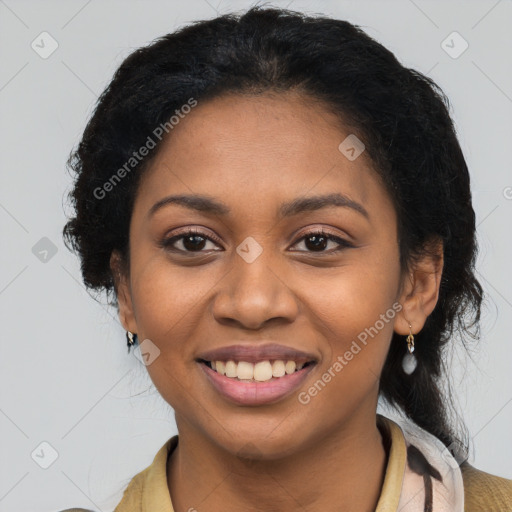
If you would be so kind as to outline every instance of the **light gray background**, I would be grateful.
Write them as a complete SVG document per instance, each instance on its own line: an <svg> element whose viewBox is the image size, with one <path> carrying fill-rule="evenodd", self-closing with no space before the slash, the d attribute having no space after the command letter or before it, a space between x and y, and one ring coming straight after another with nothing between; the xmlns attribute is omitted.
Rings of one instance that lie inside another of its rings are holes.
<svg viewBox="0 0 512 512"><path fill-rule="evenodd" d="M73 506L112 511L132 475L149 465L160 446L176 432L172 410L159 396L141 363L126 350L124 332L110 310L90 297L81 285L78 260L65 249L60 234L65 220L63 203L71 182L64 165L70 150L78 141L96 99L120 63L132 50L190 21L248 7L251 2L222 0L152 1L30 1L0 0L0 164L1 172L0 205L1 238L0 265L1 357L0 390L0 511L54 511ZM330 15L356 23L395 53L401 62L433 77L449 96L462 147L470 167L481 251L479 259L480 278L488 296L482 327L482 340L471 361L461 352L454 355L454 377L457 400L471 432L474 451L470 460L482 470L512 478L512 392L511 375L512 289L511 285L512 157L512 1L315 1L287 0L274 5ZM30 47L43 30L49 32L60 46L45 60ZM455 60L440 45L455 30L469 43L469 48ZM55 244L58 252L43 263L31 250L43 236ZM48 458L50 451L39 444L46 440L58 453L58 459L44 470L30 456L33 451Z"/></svg>

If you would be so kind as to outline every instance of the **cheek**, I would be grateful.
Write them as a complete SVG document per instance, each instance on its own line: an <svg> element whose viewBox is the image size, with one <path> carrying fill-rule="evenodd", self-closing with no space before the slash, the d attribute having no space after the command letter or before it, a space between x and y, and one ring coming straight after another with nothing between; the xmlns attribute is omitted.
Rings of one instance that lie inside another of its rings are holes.
<svg viewBox="0 0 512 512"><path fill-rule="evenodd" d="M134 311L140 335L139 340L149 339L156 348L154 350L158 355L151 364L146 366L149 376L164 399L175 409L180 409L189 403L193 371L197 371L194 355L196 349L195 340L199 338L198 333L208 313L208 302L211 298L210 292L222 276L208 265L203 266L179 267L171 263L165 254L155 254L155 250L145 252L140 246L139 251L132 260L132 294Z"/></svg>
<svg viewBox="0 0 512 512"><path fill-rule="evenodd" d="M373 248L360 249L348 258L341 267L331 270L327 276L324 269L314 275L309 276L303 285L304 296L312 310L317 312L323 320L336 327L336 331L345 332L349 335L354 335L353 329L363 329L372 325L378 320L380 315L385 313L398 298L400 271L397 251L390 247L377 251Z"/></svg>
<svg viewBox="0 0 512 512"><path fill-rule="evenodd" d="M364 404L373 403L377 396L380 376L388 350L393 331L394 319L396 315L396 292L398 272L374 274L365 265L360 268L354 266L347 270L347 275L332 281L330 286L313 298L319 322L318 327L326 341L323 361L311 383L299 391L298 401L308 412L309 417L324 417L322 428L328 430L335 425L340 417L350 417Z"/></svg>
<svg viewBox="0 0 512 512"><path fill-rule="evenodd" d="M397 250L390 246L385 250L379 251L371 250L358 252L352 261L339 269L327 279L322 280L323 285L314 287L312 279L307 288L310 307L317 317L318 328L328 342L323 370L332 366L339 357L343 358L343 374L347 377L345 382L374 381L380 373L387 353L392 335L396 310L400 308L397 302L400 272Z"/></svg>
<svg viewBox="0 0 512 512"><path fill-rule="evenodd" d="M143 333L147 337L165 345L175 345L182 337L180 333L193 323L201 307L201 299L214 283L212 272L200 267L181 267L172 264L164 254L154 252L146 257L142 254L132 263L132 270L134 278L132 284L132 294L135 314L138 327Z"/></svg>

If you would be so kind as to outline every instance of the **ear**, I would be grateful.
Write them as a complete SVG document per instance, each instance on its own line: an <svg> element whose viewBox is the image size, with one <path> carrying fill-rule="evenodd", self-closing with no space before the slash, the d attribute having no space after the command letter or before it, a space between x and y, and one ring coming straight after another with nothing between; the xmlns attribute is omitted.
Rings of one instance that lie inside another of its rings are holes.
<svg viewBox="0 0 512 512"><path fill-rule="evenodd" d="M411 263L408 273L404 276L399 301L403 308L396 316L394 327L396 333L402 335L409 335L410 329L414 335L420 332L424 325L427 318L432 312L437 304L444 262L443 249L443 243L441 239L437 238L428 242L424 248L424 253Z"/></svg>
<svg viewBox="0 0 512 512"><path fill-rule="evenodd" d="M112 251L110 259L110 266L112 273L114 282L114 286L119 306L119 317L124 329L136 334L138 332L131 295L131 290L128 270L125 265L121 256L118 251Z"/></svg>

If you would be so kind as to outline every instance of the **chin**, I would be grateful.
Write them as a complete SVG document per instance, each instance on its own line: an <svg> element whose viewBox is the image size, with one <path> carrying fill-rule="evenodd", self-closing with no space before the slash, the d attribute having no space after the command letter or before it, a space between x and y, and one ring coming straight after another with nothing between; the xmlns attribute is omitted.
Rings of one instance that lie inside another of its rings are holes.
<svg viewBox="0 0 512 512"><path fill-rule="evenodd" d="M278 419L251 420L251 422L242 422L234 420L232 426L228 423L223 425L223 428L207 434L218 446L233 455L250 460L276 460L284 458L302 450L307 443L308 437L313 437L313 433L308 436L304 425L292 425L285 416Z"/></svg>

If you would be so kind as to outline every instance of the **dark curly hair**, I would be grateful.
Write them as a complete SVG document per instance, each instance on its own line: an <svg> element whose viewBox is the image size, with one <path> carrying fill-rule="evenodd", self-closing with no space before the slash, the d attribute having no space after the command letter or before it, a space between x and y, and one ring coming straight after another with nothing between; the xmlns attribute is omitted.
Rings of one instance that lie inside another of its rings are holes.
<svg viewBox="0 0 512 512"><path fill-rule="evenodd" d="M482 289L474 274L477 246L468 170L449 112L449 100L435 82L419 72L402 66L393 54L355 25L346 21L275 8L254 7L241 14L230 13L213 19L198 21L162 37L130 54L117 70L110 84L99 98L78 147L71 153L68 164L77 176L70 197L76 216L70 218L63 230L66 245L80 255L83 280L88 288L106 292L116 306L114 282L109 262L112 251L119 250L126 265L129 261L128 242L131 213L140 177L151 162L159 146L113 184L112 178L156 130L193 97L200 102L226 93L251 94L296 90L308 101L320 101L362 140L397 209L400 262L404 270L436 240L443 241L444 263L438 303L417 337L416 349L420 363L412 376L402 371L403 337L394 334L380 380L380 396L448 446L458 439L452 424L444 383L443 354L449 339L478 338ZM98 192L110 180L109 194Z"/></svg>

